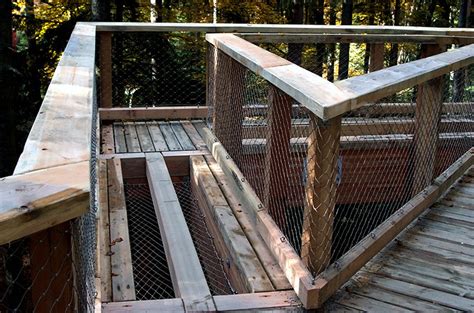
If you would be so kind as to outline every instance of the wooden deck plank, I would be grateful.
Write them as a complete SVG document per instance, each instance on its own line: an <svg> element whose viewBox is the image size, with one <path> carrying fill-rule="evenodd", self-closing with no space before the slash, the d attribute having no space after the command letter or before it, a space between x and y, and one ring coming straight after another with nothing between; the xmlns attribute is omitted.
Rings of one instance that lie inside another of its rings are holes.
<svg viewBox="0 0 474 313"><path fill-rule="evenodd" d="M229 178L225 175L223 171L211 155L206 155L205 158L225 197L238 221L261 262L272 283L276 290L290 289L292 288L285 275L274 258L263 240L254 227L251 221L251 215L247 207L241 205L228 181Z"/></svg>
<svg viewBox="0 0 474 313"><path fill-rule="evenodd" d="M425 215L423 219L427 219L443 223L454 226L458 226L464 228L471 229L471 231L474 231L474 220L468 217L462 218L464 217L450 215L447 213L437 213L433 211L432 211L428 213L430 214Z"/></svg>
<svg viewBox="0 0 474 313"><path fill-rule="evenodd" d="M207 150L207 147L201 136L196 129L193 123L189 121L181 121L181 124L184 129L191 140L193 144L197 150Z"/></svg>
<svg viewBox="0 0 474 313"><path fill-rule="evenodd" d="M113 131L113 127L112 123L107 125L102 125L101 128L101 153L106 154L116 153L115 152L114 142Z"/></svg>
<svg viewBox="0 0 474 313"><path fill-rule="evenodd" d="M446 307L427 301L418 299L380 288L371 284L369 284L362 288L353 290L353 293L364 297L369 298L375 299L383 302L404 308L409 310L421 312L429 312L427 311L436 312L455 312L455 310L450 308Z"/></svg>
<svg viewBox="0 0 474 313"><path fill-rule="evenodd" d="M177 299L150 300L132 301L120 302L116 302L106 303L102 304L102 313L149 313L153 312L172 313L186 313L183 303L181 299L175 298Z"/></svg>
<svg viewBox="0 0 474 313"><path fill-rule="evenodd" d="M157 122L146 122L146 124L153 142L154 147L157 152L169 151L168 146L162 133Z"/></svg>
<svg viewBox="0 0 474 313"><path fill-rule="evenodd" d="M451 207L445 206L441 204L438 204L431 208L431 210L437 214L442 214L442 215L446 214L446 216L460 216L457 218L462 218L467 217L470 221L470 219L474 218L474 209L467 209L459 207L455 207L455 206Z"/></svg>
<svg viewBox="0 0 474 313"><path fill-rule="evenodd" d="M474 310L474 301L463 297L428 288L405 282L384 277L376 275L370 277L371 284L383 289L399 293L411 297L449 307L457 310L470 311Z"/></svg>
<svg viewBox="0 0 474 313"><path fill-rule="evenodd" d="M125 130L123 126L123 123L119 122L118 123L114 123L113 127L115 146L115 151L118 153L126 153L127 151L127 147L125 137Z"/></svg>
<svg viewBox="0 0 474 313"><path fill-rule="evenodd" d="M195 150L195 147L185 131L182 126L180 122L176 121L171 121L169 123L183 150Z"/></svg>
<svg viewBox="0 0 474 313"><path fill-rule="evenodd" d="M224 311L237 311L242 312L248 310L252 312L260 310L269 309L286 308L290 307L296 308L300 306L301 304L294 291L276 291L272 292L265 292L245 294L230 295L214 296L214 302L216 303L216 307L219 312Z"/></svg>
<svg viewBox="0 0 474 313"><path fill-rule="evenodd" d="M141 148L141 152L154 152L155 150L153 143L153 141L148 130L148 128L145 122L135 122L135 126Z"/></svg>
<svg viewBox="0 0 474 313"><path fill-rule="evenodd" d="M124 125L124 132L127 145L127 152L131 153L138 152L142 152L139 139L138 140L138 135L135 126L136 125L132 122L125 122Z"/></svg>
<svg viewBox="0 0 474 313"><path fill-rule="evenodd" d="M234 215L203 156L192 156L190 161L191 165L191 176L197 192L203 195L205 202L202 207L208 209L230 253L231 266L235 263L237 274L242 278L248 292L255 292L270 291L274 289L272 284L246 236Z"/></svg>
<svg viewBox="0 0 474 313"><path fill-rule="evenodd" d="M161 153L148 153L146 157L147 176L164 245L174 289L177 296L183 299L186 310L197 311L216 310L195 248L170 176L164 159Z"/></svg>
<svg viewBox="0 0 474 313"><path fill-rule="evenodd" d="M124 188L122 176L121 161L116 159L107 160L109 192L110 236L111 264L112 288L112 297L113 301L124 301L135 300L136 296L135 291L130 244L130 240L128 230L128 221L126 209Z"/></svg>
<svg viewBox="0 0 474 313"><path fill-rule="evenodd" d="M401 307L397 305L394 305L380 301L367 297L352 293L353 294L347 294L335 300L336 303L356 309L368 312L412 312L412 311Z"/></svg>
<svg viewBox="0 0 474 313"><path fill-rule="evenodd" d="M101 302L110 302L112 299L112 293L111 260L110 253L111 249L110 243L109 210L108 199L109 195L108 190L108 181L107 160L98 160L99 176L98 180L99 184L98 203L99 217L98 230L97 228L99 246L98 248L99 260L98 264L99 270L98 269L100 280L100 298Z"/></svg>
<svg viewBox="0 0 474 313"><path fill-rule="evenodd" d="M169 123L167 122L158 122L158 124L165 140L170 151L173 151L182 150L182 148L178 140Z"/></svg>

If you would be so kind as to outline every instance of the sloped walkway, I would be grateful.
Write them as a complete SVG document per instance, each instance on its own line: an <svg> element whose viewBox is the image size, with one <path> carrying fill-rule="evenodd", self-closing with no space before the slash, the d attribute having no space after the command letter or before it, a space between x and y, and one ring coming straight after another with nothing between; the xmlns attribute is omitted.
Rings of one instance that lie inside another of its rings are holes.
<svg viewBox="0 0 474 313"><path fill-rule="evenodd" d="M393 312L419 311L424 312L474 311L474 166L449 190L449 192L373 260L353 277L351 281L335 295L327 305L328 312L352 311Z"/></svg>

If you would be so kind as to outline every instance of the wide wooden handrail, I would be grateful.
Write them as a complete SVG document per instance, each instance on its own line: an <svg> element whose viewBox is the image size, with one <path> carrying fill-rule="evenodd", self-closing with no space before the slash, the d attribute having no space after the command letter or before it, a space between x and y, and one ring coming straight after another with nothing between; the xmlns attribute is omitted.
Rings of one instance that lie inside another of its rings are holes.
<svg viewBox="0 0 474 313"><path fill-rule="evenodd" d="M313 73L293 64L288 61L233 34L206 34L206 40L219 50L225 53L253 72L261 76L300 103L317 116L323 120L328 120L398 92L474 63L474 44L422 59L376 71L365 75L358 76L332 83Z"/></svg>

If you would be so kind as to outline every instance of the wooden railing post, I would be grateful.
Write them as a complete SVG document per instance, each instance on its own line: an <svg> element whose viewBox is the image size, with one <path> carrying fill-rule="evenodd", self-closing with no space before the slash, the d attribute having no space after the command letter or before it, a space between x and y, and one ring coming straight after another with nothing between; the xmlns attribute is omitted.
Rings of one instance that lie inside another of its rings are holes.
<svg viewBox="0 0 474 313"><path fill-rule="evenodd" d="M279 227L284 230L286 218L285 215L286 203L288 203L288 179L290 168L290 150L291 120L292 98L274 86L272 84L269 91L269 109L267 119L266 148L265 165L264 204Z"/></svg>
<svg viewBox="0 0 474 313"><path fill-rule="evenodd" d="M242 148L242 129L245 83L245 67L240 64L224 53L216 49L217 57L214 61L215 62L213 72L214 77L213 84L214 91L213 94L214 109L213 120L213 130L218 139L222 142L233 159L239 164L240 155Z"/></svg>
<svg viewBox="0 0 474 313"><path fill-rule="evenodd" d="M415 113L415 124L413 156L412 162L413 178L411 190L412 197L429 185L434 177L434 172L437 150L437 145L439 134L439 125L441 117L443 101L443 75L432 79L418 86ZM445 48L438 45L424 45L422 48L422 57L428 57L443 52Z"/></svg>
<svg viewBox="0 0 474 313"><path fill-rule="evenodd" d="M311 133L309 137L307 160L307 178L305 194L306 196L304 213L301 254L303 261L314 274L318 274L329 264L331 257L332 236L333 230L334 212L336 201L336 192L337 186L336 181L340 142L341 124L341 117L336 117L326 122L322 121L314 115L310 116L310 125Z"/></svg>
<svg viewBox="0 0 474 313"><path fill-rule="evenodd" d="M111 32L100 32L99 35L99 47L100 45L99 54L100 83L100 106L104 108L108 108L112 107L112 37Z"/></svg>
<svg viewBox="0 0 474 313"><path fill-rule="evenodd" d="M369 72L373 72L382 69L384 66L384 44L382 43L372 43L374 44L370 44L370 55Z"/></svg>

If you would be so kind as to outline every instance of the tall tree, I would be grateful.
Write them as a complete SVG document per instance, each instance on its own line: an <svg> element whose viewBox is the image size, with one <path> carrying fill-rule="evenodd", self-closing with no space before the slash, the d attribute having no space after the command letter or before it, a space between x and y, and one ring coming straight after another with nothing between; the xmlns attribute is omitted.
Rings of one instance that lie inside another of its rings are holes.
<svg viewBox="0 0 474 313"><path fill-rule="evenodd" d="M289 24L303 24L303 19L304 15L303 10L303 0L291 0L289 3ZM288 60L294 63L299 65L301 64L301 60L303 47L303 43L289 43L288 46Z"/></svg>
<svg viewBox="0 0 474 313"><path fill-rule="evenodd" d="M463 101L466 76L466 69L462 69L455 72L454 76L453 101L458 102ZM461 0L460 6L460 10L458 23L458 27L463 28L470 27L470 20L471 0Z"/></svg>
<svg viewBox="0 0 474 313"><path fill-rule="evenodd" d="M92 14L92 19L95 21L111 21L111 11L110 0L91 0Z"/></svg>
<svg viewBox="0 0 474 313"><path fill-rule="evenodd" d="M0 177L10 175L16 162L17 153L16 144L16 111L14 105L14 90L12 90L13 53L12 44L12 0L2 0L0 3L0 94L2 98L0 102L0 106L2 113L0 117Z"/></svg>
<svg viewBox="0 0 474 313"><path fill-rule="evenodd" d="M308 2L309 6L307 12L308 17L307 19L309 24L324 25L324 0L312 0ZM321 43L315 44L316 52L314 57L315 59L315 68L314 72L321 77L323 74L323 65L325 58L325 44Z"/></svg>
<svg viewBox="0 0 474 313"><path fill-rule="evenodd" d="M368 5L367 3L368 9L367 7L368 19L368 25L374 25L375 21L375 1L373 0L369 0ZM365 48L364 63L364 73L367 73L369 68L370 52L370 44L367 43Z"/></svg>
<svg viewBox="0 0 474 313"><path fill-rule="evenodd" d="M345 79L348 77L349 69L349 55L350 45L346 43L340 44L339 67L339 77L338 75L339 80ZM342 14L341 25L352 25L352 20L353 0L343 0Z"/></svg>
<svg viewBox="0 0 474 313"><path fill-rule="evenodd" d="M334 69L336 61L336 46L333 42L328 45L328 70L327 79L332 82L334 81ZM329 3L329 24L331 25L335 25L336 23L336 16L337 0L330 0Z"/></svg>
<svg viewBox="0 0 474 313"><path fill-rule="evenodd" d="M393 66L397 64L398 60L398 53L399 47L397 43L392 43L391 46L389 61L389 66ZM394 19L394 23L395 27L400 25L401 11L401 0L396 0L395 2L394 15L393 13Z"/></svg>

